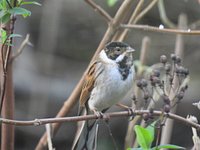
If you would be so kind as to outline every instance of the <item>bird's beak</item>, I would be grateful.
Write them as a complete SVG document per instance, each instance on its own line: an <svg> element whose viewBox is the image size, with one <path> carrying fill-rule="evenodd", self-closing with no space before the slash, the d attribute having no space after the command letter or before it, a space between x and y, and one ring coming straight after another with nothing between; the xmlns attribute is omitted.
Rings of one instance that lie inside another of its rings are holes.
<svg viewBox="0 0 200 150"><path fill-rule="evenodd" d="M130 47L129 46L127 51L125 52L130 53L131 53L135 51L136 50Z"/></svg>

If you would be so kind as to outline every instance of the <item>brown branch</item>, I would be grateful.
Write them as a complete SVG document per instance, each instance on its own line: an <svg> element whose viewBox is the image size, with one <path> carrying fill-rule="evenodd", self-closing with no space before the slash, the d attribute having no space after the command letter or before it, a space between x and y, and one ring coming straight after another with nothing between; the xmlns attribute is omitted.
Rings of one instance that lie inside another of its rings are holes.
<svg viewBox="0 0 200 150"><path fill-rule="evenodd" d="M12 119L14 118L14 93L13 89L12 70L12 63L9 63L12 53L12 47L9 45L5 45L5 49L4 50L3 46L2 44L1 57L1 64L2 64L0 69L1 71L1 98L0 96L1 101L2 113L2 117ZM2 126L1 141L1 149L12 150L14 149L14 126L12 125L7 125L3 124ZM10 23L9 21L6 25L7 31L7 37L9 37L12 33L13 35L14 27L15 19L17 19L13 16L11 16ZM9 44L12 44L12 38L10 38Z"/></svg>
<svg viewBox="0 0 200 150"><path fill-rule="evenodd" d="M111 22L112 21L112 17L101 7L98 5L92 0L85 0L85 2L89 4L96 12L100 12L98 13L103 17L104 17L107 22Z"/></svg>
<svg viewBox="0 0 200 150"><path fill-rule="evenodd" d="M30 43L29 40L30 35L28 34L27 34L25 39L24 40L21 44L16 53L16 54L11 57L11 61L12 61L18 57L22 52L25 46Z"/></svg>
<svg viewBox="0 0 200 150"><path fill-rule="evenodd" d="M164 1L163 0L159 0L158 3L158 8L160 17L163 23L169 27L170 28L176 28L176 25L171 21L169 19L166 14L165 6L164 5Z"/></svg>
<svg viewBox="0 0 200 150"><path fill-rule="evenodd" d="M149 10L153 8L153 6L159 1L157 0L152 0L150 4L139 14L137 16L134 21L134 24L138 22Z"/></svg>
<svg viewBox="0 0 200 150"><path fill-rule="evenodd" d="M191 35L200 35L200 30L193 30L187 29L189 30L177 29L169 29L165 28L161 29L158 27L151 26L147 25L136 25L122 24L121 27L123 28L127 28L138 29L142 30L155 32L166 33L176 34Z"/></svg>
<svg viewBox="0 0 200 150"><path fill-rule="evenodd" d="M51 135L51 128L50 124L46 124L45 126L47 134L48 148L50 150L55 150L53 147Z"/></svg>
<svg viewBox="0 0 200 150"><path fill-rule="evenodd" d="M128 22L128 24L133 24L134 20L141 9L144 2L144 0L140 0L137 5L133 13ZM120 35L118 38L119 41L123 41L127 35L129 30L131 29L126 28Z"/></svg>
<svg viewBox="0 0 200 150"><path fill-rule="evenodd" d="M57 118L52 118L38 119L27 121L23 121L15 120L0 118L0 122L6 124L8 124L18 126L38 126L51 123L66 122L75 122L87 120L98 119L102 119L100 115L99 117L96 115L86 115L84 116L65 117ZM195 129L200 130L200 125L178 115L170 113L165 113L161 111L153 111L152 115L154 116L158 116L163 115L168 118L172 119L185 124L192 127L197 128ZM140 116L149 112L149 110L135 110L132 112L126 111L107 113L104 114L107 116L109 116L110 119L115 118L122 117L126 117L139 115Z"/></svg>

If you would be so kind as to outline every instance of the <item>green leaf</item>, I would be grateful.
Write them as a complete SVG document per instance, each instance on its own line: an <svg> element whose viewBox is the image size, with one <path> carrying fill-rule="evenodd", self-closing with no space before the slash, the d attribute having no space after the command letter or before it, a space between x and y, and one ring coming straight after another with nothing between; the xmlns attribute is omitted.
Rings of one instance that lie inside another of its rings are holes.
<svg viewBox="0 0 200 150"><path fill-rule="evenodd" d="M137 124L134 128L136 133L137 141L143 150L144 148L145 150L150 148L153 141L152 137L151 132L144 128L138 125Z"/></svg>
<svg viewBox="0 0 200 150"><path fill-rule="evenodd" d="M1 42L4 43L5 43L5 42L7 38L7 34L5 30L1 29Z"/></svg>
<svg viewBox="0 0 200 150"><path fill-rule="evenodd" d="M107 3L109 7L111 7L115 5L118 0L107 0Z"/></svg>
<svg viewBox="0 0 200 150"><path fill-rule="evenodd" d="M30 16L31 14L32 13L28 10L20 7L15 7L11 9L8 11L12 14L18 15L22 15L24 17Z"/></svg>
<svg viewBox="0 0 200 150"><path fill-rule="evenodd" d="M0 18L1 19L1 23L4 24L6 24L10 19L11 14L7 12Z"/></svg>
<svg viewBox="0 0 200 150"><path fill-rule="evenodd" d="M25 1L21 2L21 5L28 5L32 4L36 5L41 6L41 4L35 1L23 2Z"/></svg>
<svg viewBox="0 0 200 150"><path fill-rule="evenodd" d="M3 10L1 10L0 13L0 18L2 18L4 16L6 12Z"/></svg>
<svg viewBox="0 0 200 150"><path fill-rule="evenodd" d="M3 10L3 5L1 1L0 4L0 10Z"/></svg>
<svg viewBox="0 0 200 150"><path fill-rule="evenodd" d="M22 35L18 34L12 34L8 37L10 38L17 37L22 37Z"/></svg>
<svg viewBox="0 0 200 150"><path fill-rule="evenodd" d="M6 0L2 0L1 5L2 3L2 9L6 10L7 8L7 4Z"/></svg>
<svg viewBox="0 0 200 150"><path fill-rule="evenodd" d="M180 149L184 150L186 148L175 145L169 144L165 144L167 145L161 145L157 147L151 148L154 150L159 150L164 148L169 149Z"/></svg>
<svg viewBox="0 0 200 150"><path fill-rule="evenodd" d="M149 132L151 136L151 140L153 143L155 132L155 127L156 121L155 121L148 126L146 128Z"/></svg>

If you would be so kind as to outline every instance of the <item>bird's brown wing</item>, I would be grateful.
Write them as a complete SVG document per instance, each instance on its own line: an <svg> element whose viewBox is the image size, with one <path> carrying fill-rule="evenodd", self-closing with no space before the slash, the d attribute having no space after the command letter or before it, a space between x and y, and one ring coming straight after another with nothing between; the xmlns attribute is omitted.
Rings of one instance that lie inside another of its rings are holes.
<svg viewBox="0 0 200 150"><path fill-rule="evenodd" d="M90 67L85 77L85 81L84 81L80 97L80 102L79 100L80 107L84 107L86 103L90 96L92 90L94 86L95 80L95 70L98 63L98 61L97 61L93 63Z"/></svg>

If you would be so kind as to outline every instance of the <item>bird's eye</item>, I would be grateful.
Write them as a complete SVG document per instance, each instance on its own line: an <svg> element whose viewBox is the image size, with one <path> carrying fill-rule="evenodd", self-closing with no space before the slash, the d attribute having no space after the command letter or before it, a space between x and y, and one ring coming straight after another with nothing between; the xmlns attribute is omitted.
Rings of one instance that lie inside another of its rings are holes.
<svg viewBox="0 0 200 150"><path fill-rule="evenodd" d="M120 52L121 50L118 46L116 49L117 52Z"/></svg>

